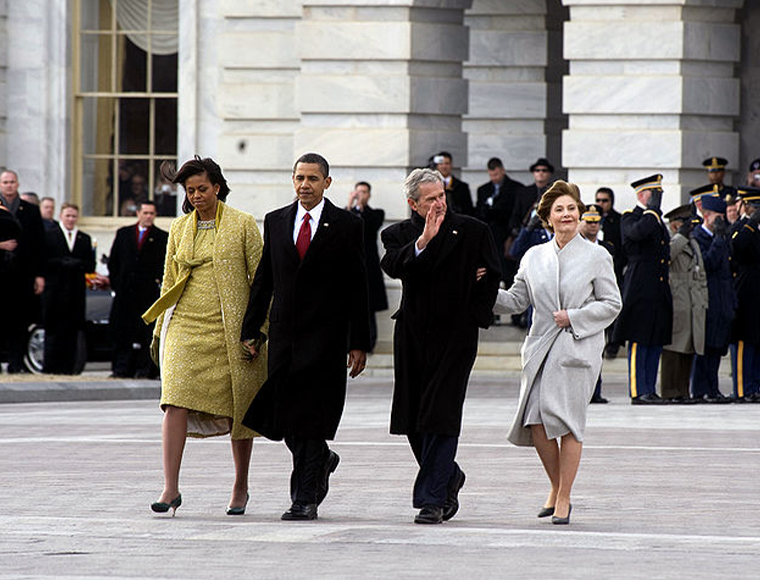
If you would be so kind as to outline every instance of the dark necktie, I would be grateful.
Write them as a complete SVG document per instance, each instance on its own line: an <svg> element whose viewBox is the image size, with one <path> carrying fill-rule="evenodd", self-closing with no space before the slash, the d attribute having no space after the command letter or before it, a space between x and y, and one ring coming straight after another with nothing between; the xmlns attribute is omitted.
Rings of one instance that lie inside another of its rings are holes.
<svg viewBox="0 0 760 580"><path fill-rule="evenodd" d="M309 246L311 239L311 230L309 222L311 220L310 216L307 212L303 218L303 222L296 241L296 249L302 261Z"/></svg>

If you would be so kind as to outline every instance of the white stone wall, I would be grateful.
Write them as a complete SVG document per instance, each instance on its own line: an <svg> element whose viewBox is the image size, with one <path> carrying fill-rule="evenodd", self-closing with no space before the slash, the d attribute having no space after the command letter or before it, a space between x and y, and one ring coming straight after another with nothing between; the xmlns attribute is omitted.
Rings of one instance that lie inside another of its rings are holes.
<svg viewBox="0 0 760 580"><path fill-rule="evenodd" d="M732 160L738 160L738 134L733 127L739 113L739 81L734 75L734 68L739 59L739 29L734 23L735 9L741 7L741 0L725 0L719 3L696 0L659 0L635 6L623 3L594 0L566 0L572 18L565 26L565 58L570 61L570 71L564 82L563 108L569 115L569 128L563 134L563 162L569 169L569 178L580 185L586 199L590 199L596 187L606 185L616 190L617 208L630 207L634 202L630 182L656 172L663 173L665 190L664 209L672 208L687 198L689 190L707 182L701 162L707 156L722 156Z"/></svg>
<svg viewBox="0 0 760 580"><path fill-rule="evenodd" d="M7 20L7 0L0 0L0 167L7 166L7 83L8 61Z"/></svg>
<svg viewBox="0 0 760 580"><path fill-rule="evenodd" d="M5 114L6 143L3 164L18 171L21 191L35 191L42 195L51 195L62 201L66 198L69 185L69 112L71 103L70 70L69 8L67 0L26 0L22 2L4 2L0 10L6 13L4 44L0 44L0 51L7 55L7 66L0 77L3 86L0 115Z"/></svg>

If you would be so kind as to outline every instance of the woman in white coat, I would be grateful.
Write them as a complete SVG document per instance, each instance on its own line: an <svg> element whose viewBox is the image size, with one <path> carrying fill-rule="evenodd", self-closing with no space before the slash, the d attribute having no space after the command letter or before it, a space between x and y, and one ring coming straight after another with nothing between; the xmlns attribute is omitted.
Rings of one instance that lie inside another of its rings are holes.
<svg viewBox="0 0 760 580"><path fill-rule="evenodd" d="M520 313L530 305L534 307L533 321L523 346L521 388L518 409L507 439L519 446L535 446L551 483L551 491L538 517L552 516L553 524L569 524L571 507L570 494L580 461L587 409L602 363L602 354L605 344L604 330L613 322L622 306L610 254L601 246L588 242L576 232L583 209L578 186L558 180L543 194L537 210L546 228L555 234L553 240L531 248L523 257L513 285L509 290L500 290L494 312L504 314Z"/></svg>

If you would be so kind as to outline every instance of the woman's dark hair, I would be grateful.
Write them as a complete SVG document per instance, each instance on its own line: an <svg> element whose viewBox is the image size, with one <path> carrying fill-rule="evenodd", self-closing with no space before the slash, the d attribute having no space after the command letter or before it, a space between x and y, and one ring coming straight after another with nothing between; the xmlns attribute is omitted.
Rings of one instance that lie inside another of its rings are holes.
<svg viewBox="0 0 760 580"><path fill-rule="evenodd" d="M578 207L579 213L579 218L585 211L585 207L580 198L580 191L577 185L560 180L556 180L551 186L542 196L538 204L537 213L541 219L546 229L553 232L553 228L549 221L549 216L551 212L551 208L556 200L562 196L567 195L573 198Z"/></svg>
<svg viewBox="0 0 760 580"><path fill-rule="evenodd" d="M230 192L230 189L219 165L212 158L205 158L195 155L193 159L189 160L182 165L179 170L175 171L173 164L167 161L163 162L160 167L161 175L167 180L175 184L180 184L184 190L186 180L195 175L206 173L210 182L214 185L219 185L219 190L216 197L220 200L224 202ZM185 214L192 212L194 208L187 197L186 194L182 205L182 209Z"/></svg>

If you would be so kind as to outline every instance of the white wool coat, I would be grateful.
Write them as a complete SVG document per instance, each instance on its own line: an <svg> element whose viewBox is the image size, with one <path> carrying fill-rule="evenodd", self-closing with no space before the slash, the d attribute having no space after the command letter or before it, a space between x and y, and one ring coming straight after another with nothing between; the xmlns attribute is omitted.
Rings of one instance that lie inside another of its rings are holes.
<svg viewBox="0 0 760 580"><path fill-rule="evenodd" d="M529 446L533 444L530 428L522 426L526 405L540 370L540 411L547 438L552 439L571 433L581 442L585 428L587 407L593 392L601 367L605 342L604 329L614 321L622 306L621 298L614 272L612 258L607 250L577 235L560 250L555 240L531 248L523 257L512 287L508 290L499 290L494 312L502 314L512 314L524 311L531 304L534 310L532 323L522 348L522 375L518 409L508 436L509 441L516 445ZM553 313L563 309L567 311L571 326L562 330L555 324Z"/></svg>

